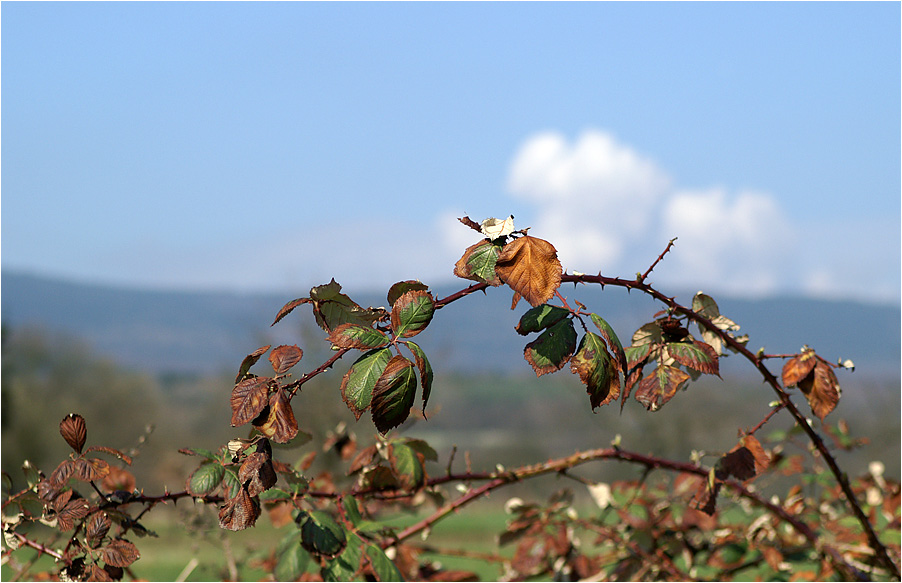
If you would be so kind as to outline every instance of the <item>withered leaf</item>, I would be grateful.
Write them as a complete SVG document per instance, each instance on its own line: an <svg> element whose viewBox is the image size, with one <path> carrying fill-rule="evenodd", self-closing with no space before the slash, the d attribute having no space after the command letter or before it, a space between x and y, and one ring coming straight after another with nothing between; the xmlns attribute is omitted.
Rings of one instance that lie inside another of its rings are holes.
<svg viewBox="0 0 902 583"><path fill-rule="evenodd" d="M229 499L220 509L219 518L221 528L236 531L245 529L254 525L261 512L259 499L248 494L246 488L242 487L234 498Z"/></svg>
<svg viewBox="0 0 902 583"><path fill-rule="evenodd" d="M356 349L369 349L382 347L388 344L390 340L384 333L371 327L353 323L346 323L339 326L329 334L328 341L339 348Z"/></svg>
<svg viewBox="0 0 902 583"><path fill-rule="evenodd" d="M75 472L76 468L75 462L72 460L63 460L51 474L48 481L51 486L55 488L59 488L66 483L70 476Z"/></svg>
<svg viewBox="0 0 902 583"><path fill-rule="evenodd" d="M717 354L711 346L703 342L695 341L691 343L685 342L671 342L666 345L667 352L672 356L675 361L682 365L705 374L719 375L719 362Z"/></svg>
<svg viewBox="0 0 902 583"><path fill-rule="evenodd" d="M67 531L72 529L76 520L80 520L88 515L90 508L88 503L84 498L70 499L65 505L57 514L58 525L61 531Z"/></svg>
<svg viewBox="0 0 902 583"><path fill-rule="evenodd" d="M269 405L269 414L264 424L255 426L261 433L279 443L288 443L298 434L298 425L286 391L280 388L270 396Z"/></svg>
<svg viewBox="0 0 902 583"><path fill-rule="evenodd" d="M822 421L828 414L834 410L840 399L840 389L838 381L830 365L817 357L817 362L812 372L796 384L803 393L808 401L813 413Z"/></svg>
<svg viewBox="0 0 902 583"><path fill-rule="evenodd" d="M249 422L256 418L268 403L269 388L275 384L272 378L266 377L250 377L237 384L232 391L230 402L232 413L231 424L236 427Z"/></svg>
<svg viewBox="0 0 902 583"><path fill-rule="evenodd" d="M276 374L283 374L298 363L301 359L303 354L302 350L296 345L281 345L276 348L270 353L269 360Z"/></svg>
<svg viewBox="0 0 902 583"><path fill-rule="evenodd" d="M86 566L86 576L85 580L89 581L110 582L115 580L106 568L102 568L96 564L93 564Z"/></svg>
<svg viewBox="0 0 902 583"><path fill-rule="evenodd" d="M138 550L134 544L124 539L114 539L107 545L101 549L101 555L102 559L106 564L116 567L126 568L140 558Z"/></svg>
<svg viewBox="0 0 902 583"><path fill-rule="evenodd" d="M245 379L249 370L272 345L267 345L259 348L245 357L242 362L238 373L236 376L235 383L238 383Z"/></svg>
<svg viewBox="0 0 902 583"><path fill-rule="evenodd" d="M669 401L690 377L687 373L675 367L664 365L658 365L651 375L639 381L635 397L640 402L650 411L655 411L659 409Z"/></svg>
<svg viewBox="0 0 902 583"><path fill-rule="evenodd" d="M571 319L564 319L551 326L544 331L533 341L527 344L524 350L524 356L536 373L537 377L562 369L570 359L576 348L576 342L577 336Z"/></svg>
<svg viewBox="0 0 902 583"><path fill-rule="evenodd" d="M91 548L96 548L107 534L111 526L112 522L108 515L104 512L98 512L93 515L87 524L86 533L88 543Z"/></svg>
<svg viewBox="0 0 902 583"><path fill-rule="evenodd" d="M455 265L453 274L458 277L494 286L499 286L503 283L496 273L495 267L502 248L486 239L467 248L462 256Z"/></svg>
<svg viewBox="0 0 902 583"><path fill-rule="evenodd" d="M102 460L94 458L80 458L75 461L75 476L82 481L88 482L100 479L108 475L110 467L108 463Z"/></svg>
<svg viewBox="0 0 902 583"><path fill-rule="evenodd" d="M495 270L499 278L533 306L541 305L550 299L561 283L562 269L556 250L548 241L526 235L507 243L503 248L496 263Z"/></svg>
<svg viewBox="0 0 902 583"><path fill-rule="evenodd" d="M571 361L571 371L579 376L582 381L587 387L587 391L590 397L590 403L593 410L612 401L617 399L620 393L620 376L612 358L607 351L602 338L592 332L588 332L583 336L579 347Z"/></svg>
<svg viewBox="0 0 902 583"><path fill-rule="evenodd" d="M756 476L755 464L755 460L753 455L749 449L743 446L739 445L726 454L722 456L717 465L717 477L720 479L726 479L732 476L742 481L750 480Z"/></svg>
<svg viewBox="0 0 902 583"><path fill-rule="evenodd" d="M295 308L300 305L311 302L311 298L298 298L287 303L283 306L277 314L274 321L271 325L272 327L292 311Z"/></svg>
<svg viewBox="0 0 902 583"><path fill-rule="evenodd" d="M817 361L816 355L813 350L806 350L785 363L782 370L782 380L785 388L797 385L799 382L810 374L814 368Z"/></svg>
<svg viewBox="0 0 902 583"><path fill-rule="evenodd" d="M92 452L98 451L112 455L129 465L131 465L132 461L131 457L120 451L116 449L104 446L95 445L88 447L85 451L86 454Z"/></svg>
<svg viewBox="0 0 902 583"><path fill-rule="evenodd" d="M406 344L413 354L420 377L420 383L422 390L422 409L424 416L428 400L431 393L431 389L434 375L433 370L430 363L421 347L412 341L407 341Z"/></svg>
<svg viewBox="0 0 902 583"><path fill-rule="evenodd" d="M415 400L416 376L413 363L402 356L396 355L390 360L373 388L371 409L372 417L378 431L383 434L402 423L408 418L410 410Z"/></svg>
<svg viewBox="0 0 902 583"><path fill-rule="evenodd" d="M238 477L240 482L250 496L256 496L274 486L277 480L277 476L274 469L271 458L264 453L258 451L249 455L242 464L239 470Z"/></svg>
<svg viewBox="0 0 902 583"><path fill-rule="evenodd" d="M65 441L71 446L76 453L81 453L86 440L86 424L84 419L81 415L69 413L60 423L60 432Z"/></svg>

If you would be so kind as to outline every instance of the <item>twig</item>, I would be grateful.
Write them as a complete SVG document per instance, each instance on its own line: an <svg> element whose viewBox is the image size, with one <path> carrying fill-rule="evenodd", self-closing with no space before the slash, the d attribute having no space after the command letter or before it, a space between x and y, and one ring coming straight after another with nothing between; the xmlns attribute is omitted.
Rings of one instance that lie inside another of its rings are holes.
<svg viewBox="0 0 902 583"><path fill-rule="evenodd" d="M649 276L652 271L670 250L673 246L677 238L671 239L668 244L664 250L644 273L639 276L637 282L642 283Z"/></svg>

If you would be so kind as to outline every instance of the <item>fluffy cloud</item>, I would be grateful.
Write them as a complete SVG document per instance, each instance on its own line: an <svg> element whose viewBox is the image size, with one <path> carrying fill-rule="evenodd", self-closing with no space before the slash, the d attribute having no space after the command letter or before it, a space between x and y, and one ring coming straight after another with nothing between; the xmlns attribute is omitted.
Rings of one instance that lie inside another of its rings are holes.
<svg viewBox="0 0 902 583"><path fill-rule="evenodd" d="M534 233L555 243L566 269L628 276L647 267L672 237L679 237L671 256L655 270L655 281L671 285L698 286L748 295L772 292L786 272L787 250L794 244L792 228L777 200L767 193L743 192L732 194L721 188L694 191L673 189L669 175L651 160L603 131L586 131L571 144L560 133L541 133L527 139L515 156L509 171L508 188L513 197L535 206Z"/></svg>
<svg viewBox="0 0 902 583"><path fill-rule="evenodd" d="M611 135L598 131L586 131L571 146L561 134L549 132L536 135L526 141L515 156L509 171L508 189L517 198L536 205L537 211L531 227L554 242L565 265L584 271L609 270L619 265L628 246L635 244L648 233L654 219L654 209L669 189L670 179L654 162L615 140Z"/></svg>

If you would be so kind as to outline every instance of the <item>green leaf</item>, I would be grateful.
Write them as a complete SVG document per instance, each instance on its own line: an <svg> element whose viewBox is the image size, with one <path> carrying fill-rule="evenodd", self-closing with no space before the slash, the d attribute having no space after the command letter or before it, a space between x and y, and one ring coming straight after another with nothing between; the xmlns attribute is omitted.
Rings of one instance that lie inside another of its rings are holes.
<svg viewBox="0 0 902 583"><path fill-rule="evenodd" d="M588 331L583 337L576 353L571 360L571 371L578 375L587 388L590 399L590 403L593 410L612 401L617 399L620 393L620 376L600 336Z"/></svg>
<svg viewBox="0 0 902 583"><path fill-rule="evenodd" d="M453 273L459 277L495 286L499 286L503 283L494 270L501 251L501 245L494 244L491 240L486 239L466 249L462 257L457 261Z"/></svg>
<svg viewBox="0 0 902 583"><path fill-rule="evenodd" d="M649 356L652 345L647 343L645 344L628 346L625 350L625 355L629 368L632 368L645 360Z"/></svg>
<svg viewBox="0 0 902 583"><path fill-rule="evenodd" d="M407 418L415 399L416 376L413 363L399 355L395 355L388 363L372 391L372 417L378 431L383 434L404 422Z"/></svg>
<svg viewBox="0 0 902 583"><path fill-rule="evenodd" d="M30 490L39 482L41 478L39 470L27 459L22 465L22 469L25 476L27 486Z"/></svg>
<svg viewBox="0 0 902 583"><path fill-rule="evenodd" d="M416 489L422 486L425 476L423 465L414 449L401 443L394 442L390 445L389 452L390 462L393 470L398 477L403 488L410 489Z"/></svg>
<svg viewBox="0 0 902 583"><path fill-rule="evenodd" d="M334 557L341 553L347 543L347 537L343 528L327 512L314 510L316 511L304 512L298 517L301 522L301 546L311 553L327 557Z"/></svg>
<svg viewBox="0 0 902 583"><path fill-rule="evenodd" d="M362 414L371 404L374 388L378 380L383 373L391 357L391 351L387 348L369 350L356 360L342 379L341 388L343 399L358 420Z"/></svg>
<svg viewBox="0 0 902 583"><path fill-rule="evenodd" d="M383 582L404 581L403 577L398 569L381 548L375 545L368 545L366 549L366 553L370 560L374 571L378 580Z"/></svg>
<svg viewBox="0 0 902 583"><path fill-rule="evenodd" d="M627 361L623 347L616 333L608 322L595 313L591 313L590 316L593 322L601 332L602 336L614 355L621 371L626 374L628 370L627 365Z"/></svg>
<svg viewBox="0 0 902 583"><path fill-rule="evenodd" d="M325 581L351 581L360 579L357 574L360 569L362 560L362 547L364 543L360 537L353 533L349 533L347 544L343 552L338 556L327 562L321 573Z"/></svg>
<svg viewBox="0 0 902 583"><path fill-rule="evenodd" d="M398 282L392 285L387 294L388 305L393 306L398 299L408 291L416 290L420 290L424 291L428 290L428 286L425 284L417 280L409 280Z"/></svg>
<svg viewBox="0 0 902 583"><path fill-rule="evenodd" d="M224 468L224 472L222 482L224 489L228 489L226 497L231 499L236 497L241 489L241 484L236 471L231 468Z"/></svg>
<svg viewBox="0 0 902 583"><path fill-rule="evenodd" d="M438 454L426 441L419 439L406 438L403 442L417 452L423 455L426 460L434 461L438 461Z"/></svg>
<svg viewBox="0 0 902 583"><path fill-rule="evenodd" d="M352 323L345 323L337 327L328 337L329 342L340 348L355 349L371 349L383 347L389 344L390 340L388 336L382 332L371 327Z"/></svg>
<svg viewBox="0 0 902 583"><path fill-rule="evenodd" d="M307 568L310 563L311 557L300 545L301 538L301 534L300 530L295 529L282 538L276 550L276 565L273 573L277 581L296 581L306 572Z"/></svg>
<svg viewBox="0 0 902 583"><path fill-rule="evenodd" d="M577 336L571 319L564 319L553 325L540 334L538 338L525 346L524 356L533 368L538 376L560 370L570 359L576 347L576 340Z"/></svg>
<svg viewBox="0 0 902 583"><path fill-rule="evenodd" d="M667 352L672 356L675 361L684 366L706 374L710 374L719 375L719 369L718 358L713 348L706 344L697 342L692 343L680 342L675 342L666 344Z"/></svg>
<svg viewBox="0 0 902 583"><path fill-rule="evenodd" d="M194 497L200 497L212 494L219 486L222 481L225 470L223 466L218 463L214 462L205 461L190 475L187 481L186 488L190 495Z"/></svg>
<svg viewBox="0 0 902 583"><path fill-rule="evenodd" d="M314 314L317 324L327 332L330 333L344 323L354 323L369 327L384 316L384 310L370 308L365 309L352 300L347 295L340 293L341 287L333 278L330 283L311 289L311 296L314 306Z"/></svg>
<svg viewBox="0 0 902 583"><path fill-rule="evenodd" d="M185 455L194 456L199 456L205 458L209 460L213 460L218 458L218 456L209 450L200 448L183 448L178 450L181 454Z"/></svg>
<svg viewBox="0 0 902 583"><path fill-rule="evenodd" d="M391 319L392 330L395 336L401 338L407 338L415 336L427 327L435 312L434 300L430 292L419 290L412 290L403 294L392 306Z"/></svg>
<svg viewBox="0 0 902 583"><path fill-rule="evenodd" d="M564 308L547 304L543 304L530 309L524 313L515 328L518 334L522 335L526 335L533 332L538 332L551 326L568 316L570 312Z"/></svg>
<svg viewBox="0 0 902 583"><path fill-rule="evenodd" d="M352 496L349 495L342 498L342 504L345 511L345 515L354 527L358 527L364 520L359 509L356 499Z"/></svg>
<svg viewBox="0 0 902 583"><path fill-rule="evenodd" d="M412 352L420 377L420 384L422 388L422 409L425 417L425 410L431 391L433 379L433 369L421 347L412 341L404 342Z"/></svg>

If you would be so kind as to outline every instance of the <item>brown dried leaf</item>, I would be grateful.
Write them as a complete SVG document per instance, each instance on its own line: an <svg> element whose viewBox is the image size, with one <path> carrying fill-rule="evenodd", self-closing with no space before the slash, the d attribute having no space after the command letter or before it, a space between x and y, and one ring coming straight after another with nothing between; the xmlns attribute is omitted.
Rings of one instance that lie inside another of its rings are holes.
<svg viewBox="0 0 902 583"><path fill-rule="evenodd" d="M86 454L91 452L98 451L106 453L114 456L126 463L126 464L131 465L132 461L131 457L116 449L104 446L89 446L85 451Z"/></svg>
<svg viewBox="0 0 902 583"><path fill-rule="evenodd" d="M86 567L87 576L85 578L86 581L110 582L115 580L107 570L95 564L91 564Z"/></svg>
<svg viewBox="0 0 902 583"><path fill-rule="evenodd" d="M495 270L500 279L535 307L548 301L561 284L562 268L555 248L548 241L527 235L509 242L504 246L496 263Z"/></svg>
<svg viewBox="0 0 902 583"><path fill-rule="evenodd" d="M284 501L269 505L267 509L270 520L274 528L280 528L289 524L293 521L292 514L294 507L290 502Z"/></svg>
<svg viewBox="0 0 902 583"><path fill-rule="evenodd" d="M292 311L295 308L300 305L310 302L312 300L309 298L298 298L287 303L281 308L271 326L273 326Z"/></svg>
<svg viewBox="0 0 902 583"><path fill-rule="evenodd" d="M750 480L756 476L754 456L749 449L743 446L738 445L732 450L719 459L717 477L720 479L728 479L731 475L742 481Z"/></svg>
<svg viewBox="0 0 902 583"><path fill-rule="evenodd" d="M57 489L64 485L71 475L75 472L76 468L75 462L72 460L63 460L51 474L49 478L49 484L53 487Z"/></svg>
<svg viewBox="0 0 902 583"><path fill-rule="evenodd" d="M269 414L263 425L254 425L261 433L279 443L288 443L298 434L298 425L289 399L284 389L280 388L269 397Z"/></svg>
<svg viewBox="0 0 902 583"><path fill-rule="evenodd" d="M115 567L126 568L140 558L138 550L134 544L124 539L114 539L105 547L101 551L102 560L107 564Z"/></svg>
<svg viewBox="0 0 902 583"><path fill-rule="evenodd" d="M60 423L60 432L65 441L71 446L76 453L81 453L86 440L86 424L84 419L81 415L69 413Z"/></svg>
<svg viewBox="0 0 902 583"><path fill-rule="evenodd" d="M260 504L258 499L249 495L246 488L242 487L237 495L233 498L229 500L220 508L219 519L221 528L236 531L245 529L254 525L261 512Z"/></svg>
<svg viewBox="0 0 902 583"><path fill-rule="evenodd" d="M240 366L239 372L236 376L235 383L239 383L245 379L248 371L271 346L270 344L259 348L245 357Z"/></svg>
<svg viewBox="0 0 902 583"><path fill-rule="evenodd" d="M840 388L836 377L830 365L818 358L812 374L799 381L797 386L805 395L814 414L822 421L837 406L840 396Z"/></svg>
<svg viewBox="0 0 902 583"><path fill-rule="evenodd" d="M269 359L276 374L283 374L298 363L301 359L303 354L302 350L296 345L282 345L274 349L270 354Z"/></svg>
<svg viewBox="0 0 902 583"><path fill-rule="evenodd" d="M782 380L785 388L797 385L799 382L810 374L814 368L817 361L814 350L807 350L784 363L782 371Z"/></svg>
<svg viewBox="0 0 902 583"><path fill-rule="evenodd" d="M669 401L690 377L687 373L674 367L660 364L651 375L639 381L635 397L640 402L650 411L655 411L659 409Z"/></svg>
<svg viewBox="0 0 902 583"><path fill-rule="evenodd" d="M242 464L238 472L239 482L247 489L247 493L251 496L256 496L272 487L277 482L277 477L270 457L263 453L258 451L249 455Z"/></svg>
<svg viewBox="0 0 902 583"><path fill-rule="evenodd" d="M268 377L252 377L239 382L233 390L230 401L232 412L231 424L236 427L249 422L256 418L268 403L268 394L270 386L274 384L272 379Z"/></svg>
<svg viewBox="0 0 902 583"><path fill-rule="evenodd" d="M88 543L91 548L96 548L107 534L112 522L105 512L98 512L87 522L86 533Z"/></svg>
<svg viewBox="0 0 902 583"><path fill-rule="evenodd" d="M108 463L102 460L94 458L80 458L74 461L76 467L75 474L76 478L82 481L89 482L103 478L109 474L110 467Z"/></svg>
<svg viewBox="0 0 902 583"><path fill-rule="evenodd" d="M62 509L58 512L57 517L59 529L63 531L71 530L74 526L75 521L83 518L88 515L90 507L87 501L83 498L69 500Z"/></svg>

